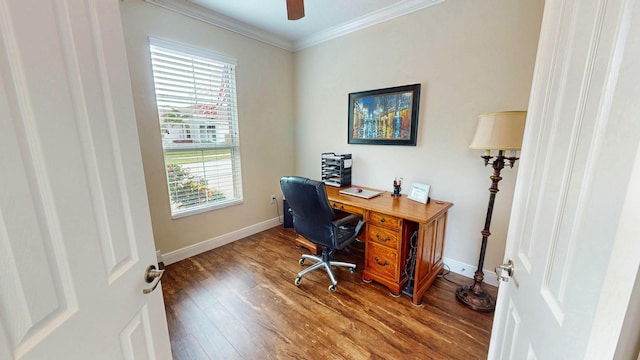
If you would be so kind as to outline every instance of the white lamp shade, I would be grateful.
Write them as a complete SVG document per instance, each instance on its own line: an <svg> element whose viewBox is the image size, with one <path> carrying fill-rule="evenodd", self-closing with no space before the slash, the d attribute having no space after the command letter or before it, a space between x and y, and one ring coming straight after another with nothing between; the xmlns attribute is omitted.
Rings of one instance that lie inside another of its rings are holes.
<svg viewBox="0 0 640 360"><path fill-rule="evenodd" d="M498 150L520 150L521 148L524 129L526 116L526 111L509 111L505 112L498 112L480 115L475 135L469 147L473 149Z"/></svg>

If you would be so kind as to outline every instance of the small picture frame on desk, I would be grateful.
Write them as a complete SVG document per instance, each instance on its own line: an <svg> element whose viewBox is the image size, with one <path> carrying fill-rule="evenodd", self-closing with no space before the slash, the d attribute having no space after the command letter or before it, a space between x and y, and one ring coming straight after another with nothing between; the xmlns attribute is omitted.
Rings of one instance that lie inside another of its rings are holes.
<svg viewBox="0 0 640 360"><path fill-rule="evenodd" d="M429 201L430 185L423 184L417 183L413 183L411 189L411 190L408 196L408 199L419 202L425 204Z"/></svg>

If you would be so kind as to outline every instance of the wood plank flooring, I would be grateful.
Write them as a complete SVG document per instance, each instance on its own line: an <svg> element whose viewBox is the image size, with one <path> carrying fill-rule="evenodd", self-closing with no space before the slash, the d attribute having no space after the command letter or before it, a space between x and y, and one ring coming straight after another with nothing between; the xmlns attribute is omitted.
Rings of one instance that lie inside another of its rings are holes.
<svg viewBox="0 0 640 360"><path fill-rule="evenodd" d="M338 280L338 290L334 293L328 292L329 278L323 270L317 270L305 276L299 288L293 284L297 273L309 264L299 265L298 258L307 250L293 246L294 230L276 227L168 266L162 284L174 359L486 359L493 315L475 312L458 303L455 297L456 284L442 278L437 279L424 296L422 307L414 306L406 295L394 299L385 287L374 282L368 284L361 282L363 255L360 251L341 252L335 258L358 264L357 273L351 274L342 267L334 271ZM469 279L449 273L446 279L464 284L470 283ZM487 287L495 295L495 287Z"/></svg>

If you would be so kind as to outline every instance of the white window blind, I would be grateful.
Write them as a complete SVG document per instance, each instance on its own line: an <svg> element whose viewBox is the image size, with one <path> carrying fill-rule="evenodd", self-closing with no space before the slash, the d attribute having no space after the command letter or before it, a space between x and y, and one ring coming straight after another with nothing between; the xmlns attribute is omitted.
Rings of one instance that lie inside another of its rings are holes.
<svg viewBox="0 0 640 360"><path fill-rule="evenodd" d="M173 218L240 203L242 198L235 73L235 60L182 45L151 38L150 47L153 74L165 163L165 168Z"/></svg>

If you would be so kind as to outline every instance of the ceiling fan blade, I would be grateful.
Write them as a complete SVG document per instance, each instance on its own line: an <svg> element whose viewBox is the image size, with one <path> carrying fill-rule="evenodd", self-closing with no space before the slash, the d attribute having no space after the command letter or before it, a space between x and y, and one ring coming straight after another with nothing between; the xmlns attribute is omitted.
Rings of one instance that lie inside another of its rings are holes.
<svg viewBox="0 0 640 360"><path fill-rule="evenodd" d="M286 2L287 6L287 10L288 20L297 20L305 16L304 9L304 0L287 0Z"/></svg>

